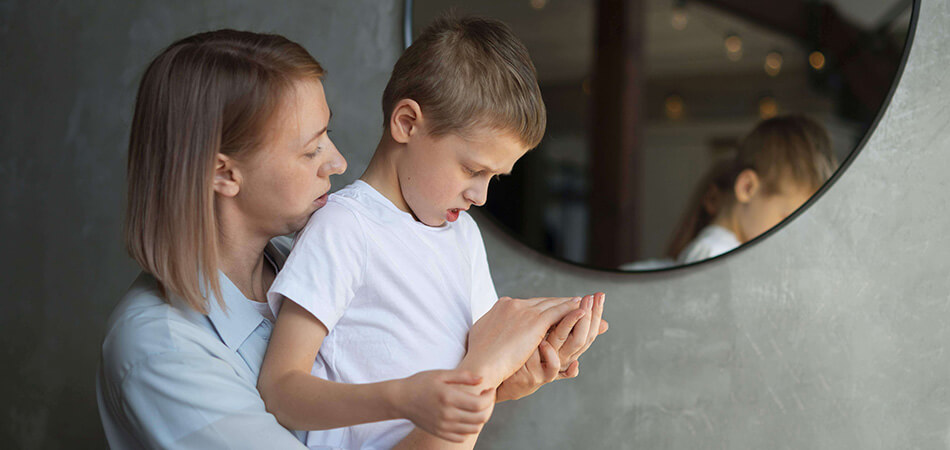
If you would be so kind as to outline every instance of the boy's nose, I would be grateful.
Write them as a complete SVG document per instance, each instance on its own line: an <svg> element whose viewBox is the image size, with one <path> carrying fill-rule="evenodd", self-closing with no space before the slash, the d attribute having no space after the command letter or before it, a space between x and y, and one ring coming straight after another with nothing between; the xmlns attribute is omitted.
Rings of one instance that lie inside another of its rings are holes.
<svg viewBox="0 0 950 450"><path fill-rule="evenodd" d="M482 206L487 200L487 185L483 188L477 188L466 191L466 200L476 206Z"/></svg>

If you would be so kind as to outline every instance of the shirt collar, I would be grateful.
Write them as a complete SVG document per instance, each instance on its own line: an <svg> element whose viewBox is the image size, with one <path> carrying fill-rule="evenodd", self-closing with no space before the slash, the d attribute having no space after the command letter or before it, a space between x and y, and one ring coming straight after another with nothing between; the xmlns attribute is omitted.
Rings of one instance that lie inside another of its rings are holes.
<svg viewBox="0 0 950 450"><path fill-rule="evenodd" d="M209 299L208 317L217 332L226 345L231 349L237 351L247 338L262 322L267 320L258 312L244 295L231 281L224 273L219 271L219 283L226 310L222 308L217 298L213 294ZM287 257L276 249L272 243L268 243L264 250L280 269Z"/></svg>

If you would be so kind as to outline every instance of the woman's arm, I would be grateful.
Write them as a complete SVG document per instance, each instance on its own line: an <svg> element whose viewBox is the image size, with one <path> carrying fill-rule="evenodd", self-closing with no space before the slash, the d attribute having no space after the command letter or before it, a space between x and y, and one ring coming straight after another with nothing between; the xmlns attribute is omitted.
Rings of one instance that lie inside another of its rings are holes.
<svg viewBox="0 0 950 450"><path fill-rule="evenodd" d="M292 301L284 301L277 323L271 337L258 382L259 390L267 408L283 426L293 429L320 430L406 417L420 427L445 439L458 442L466 435L478 432L489 416L493 395L478 395L469 390L463 389L463 385L478 385L482 379L466 371L433 371L423 372L404 379L366 384L351 384L337 383L312 376L310 371L323 340L328 333L327 328L309 312Z"/></svg>

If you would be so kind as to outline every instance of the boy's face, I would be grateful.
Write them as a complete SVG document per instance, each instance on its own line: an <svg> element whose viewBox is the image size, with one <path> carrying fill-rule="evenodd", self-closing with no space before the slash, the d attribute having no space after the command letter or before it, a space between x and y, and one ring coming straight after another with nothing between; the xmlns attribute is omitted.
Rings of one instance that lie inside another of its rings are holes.
<svg viewBox="0 0 950 450"><path fill-rule="evenodd" d="M480 206L486 202L488 185L494 176L510 173L514 165L528 150L513 133L500 132L493 129L481 127L466 132L464 137L454 134L431 136L423 128L406 147L404 158L400 158L397 167L401 193L409 208L418 220L430 226L441 226L447 221L451 222L457 219L460 211L467 210L471 205Z"/></svg>
<svg viewBox="0 0 950 450"><path fill-rule="evenodd" d="M777 192L771 193L761 188L755 193L749 197L747 202L741 203L739 207L738 224L740 228L739 240L744 243L767 231L778 224L801 206L814 194L815 190L808 186L791 181L785 181L781 183Z"/></svg>

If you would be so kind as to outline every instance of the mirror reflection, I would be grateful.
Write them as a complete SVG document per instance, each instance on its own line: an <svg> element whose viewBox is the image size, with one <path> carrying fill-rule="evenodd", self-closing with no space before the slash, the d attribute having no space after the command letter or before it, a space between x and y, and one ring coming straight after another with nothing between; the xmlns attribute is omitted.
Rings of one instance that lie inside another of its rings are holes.
<svg viewBox="0 0 950 450"><path fill-rule="evenodd" d="M729 251L772 228L805 203L849 156L871 126L888 95L899 67L910 22L913 0L452 0L415 0L412 15L414 36L441 13L484 15L505 21L526 45L535 64L548 113L548 128L543 142L518 162L512 174L493 183L485 210L529 246L569 261L607 269L654 270L701 261Z"/></svg>

